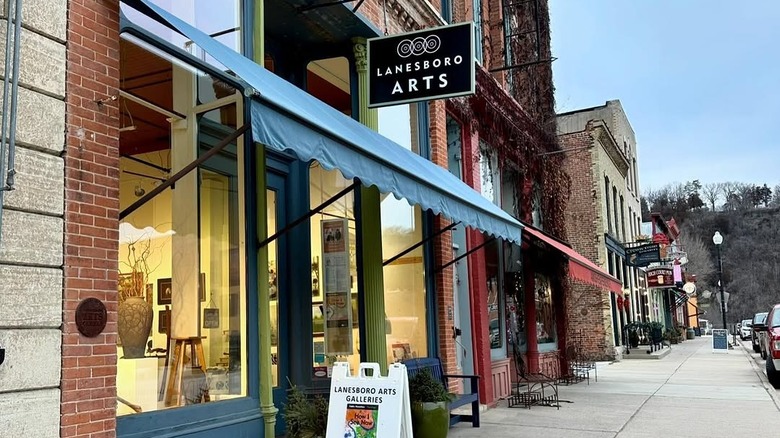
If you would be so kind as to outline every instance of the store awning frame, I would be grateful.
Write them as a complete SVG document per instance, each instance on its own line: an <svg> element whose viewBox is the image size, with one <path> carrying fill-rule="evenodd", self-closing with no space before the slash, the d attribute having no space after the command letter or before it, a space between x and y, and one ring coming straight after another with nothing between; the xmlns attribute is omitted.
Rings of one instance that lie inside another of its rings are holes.
<svg viewBox="0 0 780 438"><path fill-rule="evenodd" d="M445 169L409 150L343 114L214 39L147 0L133 0L124 2L143 12L153 14L189 39L249 85L252 99L250 108L253 140L271 149L283 153L292 153L301 161L317 160L326 170L338 169L346 179L359 179L366 187L375 186L383 193L391 193L396 197L450 219L510 241L520 242L523 225Z"/></svg>
<svg viewBox="0 0 780 438"><path fill-rule="evenodd" d="M531 226L524 224L524 236L530 236L543 242L558 251L569 260L569 275L572 279L586 283L614 293L620 297L623 297L623 290L622 283L617 279L606 272L584 256L578 253L567 244L554 238Z"/></svg>

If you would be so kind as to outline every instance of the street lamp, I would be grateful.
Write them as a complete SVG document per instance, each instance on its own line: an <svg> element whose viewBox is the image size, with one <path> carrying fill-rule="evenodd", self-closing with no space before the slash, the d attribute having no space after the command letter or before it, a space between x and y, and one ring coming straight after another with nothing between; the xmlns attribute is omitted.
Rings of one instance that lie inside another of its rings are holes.
<svg viewBox="0 0 780 438"><path fill-rule="evenodd" d="M717 249L718 261L718 274L719 278L720 298L721 309L723 324L723 329L727 329L726 318L726 307L724 293L724 288L722 274L722 268L721 249L720 247L723 241L723 236L717 230L712 239Z"/></svg>

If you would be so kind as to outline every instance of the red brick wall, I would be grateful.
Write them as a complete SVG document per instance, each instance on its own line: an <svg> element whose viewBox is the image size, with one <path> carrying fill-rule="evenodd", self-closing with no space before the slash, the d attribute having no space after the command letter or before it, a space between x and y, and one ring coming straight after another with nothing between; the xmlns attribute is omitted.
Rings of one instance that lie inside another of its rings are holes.
<svg viewBox="0 0 780 438"><path fill-rule="evenodd" d="M564 167L571 179L571 194L566 210L566 228L569 242L575 250L598 264L600 239L596 230L600 229L601 213L600 206L602 202L598 196L601 179L593 172L594 149L586 148L593 145L593 138L588 130L559 136L559 140L563 149L582 148L567 153L563 162ZM567 301L568 329L569 344L576 342L580 344L581 352L595 359L608 359L614 355L607 343L607 336L604 316L609 308L609 291L572 280L570 294Z"/></svg>
<svg viewBox="0 0 780 438"><path fill-rule="evenodd" d="M68 10L66 101L65 210L64 262L65 266L63 310L61 437L115 437L116 387L116 332L119 185L118 132L117 103L108 98L117 93L119 77L118 3L114 1L97 2L84 0L70 0ZM103 333L94 338L87 338L78 333L74 321L74 311L79 302L88 297L94 297L104 301L108 310L108 323Z"/></svg>
<svg viewBox="0 0 780 438"><path fill-rule="evenodd" d="M437 322L439 342L439 356L446 371L451 374L457 374L456 347L452 334L454 323L454 283L453 273L454 265L435 273L435 279L437 295ZM447 169L448 164L447 145L446 113L443 101L434 101L429 104L431 153L431 161ZM452 242L451 233L447 232L440 235L434 242L434 260L433 265L436 267L444 265L452 260ZM450 221L437 216L434 223L435 230L443 228L449 225Z"/></svg>

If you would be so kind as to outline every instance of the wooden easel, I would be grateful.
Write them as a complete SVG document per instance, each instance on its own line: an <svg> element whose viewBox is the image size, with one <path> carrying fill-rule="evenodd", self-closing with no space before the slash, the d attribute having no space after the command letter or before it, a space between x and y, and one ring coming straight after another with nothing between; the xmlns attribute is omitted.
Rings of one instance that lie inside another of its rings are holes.
<svg viewBox="0 0 780 438"><path fill-rule="evenodd" d="M193 337L189 338L171 338L171 342L169 346L169 353L172 360L167 365L166 375L164 383L164 405L167 407L180 405L181 389L182 379L185 362L186 347L189 346L192 366L199 366L205 375L206 371L206 364L202 342L203 337ZM210 401L208 394L205 394L205 401Z"/></svg>

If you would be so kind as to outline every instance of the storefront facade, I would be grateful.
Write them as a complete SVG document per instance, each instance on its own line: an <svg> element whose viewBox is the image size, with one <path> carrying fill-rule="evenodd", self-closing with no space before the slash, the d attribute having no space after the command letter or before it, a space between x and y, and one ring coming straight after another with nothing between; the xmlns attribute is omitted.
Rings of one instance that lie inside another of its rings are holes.
<svg viewBox="0 0 780 438"><path fill-rule="evenodd" d="M442 104L412 104L370 112L363 101L365 72L363 39L377 32L359 18L342 33L322 36L328 50L312 41L299 41L301 50L293 54L280 41L279 22L264 27L242 2L217 9L130 1L113 11L99 11L116 30L111 61L100 58L113 78L94 101L110 136L79 137L79 100L69 108L73 157L83 157L86 139L91 154L110 145L107 161L98 170L111 177L100 181L107 187L86 186L91 175L70 172L70 185L88 189L65 200L69 208L86 211L98 195L106 199L105 220L76 228L83 215L66 216L66 248L91 233L99 234L106 251L91 253L91 240L64 262L79 265L87 253L105 267L98 297L108 308L108 326L97 338L86 338L73 323L74 313L65 313L64 359L62 388L76 387L64 397L62 434L104 430L123 436L209 436L214 434L268 436L284 431L279 412L291 384L313 393L328 391L328 367L335 361L386 363L439 354L449 298L434 292L452 278L452 268L439 269L453 256L442 250L446 238L436 237L418 246L442 221L432 211L500 239L519 242L521 225L426 159L435 157L435 134L443 130ZM65 274L69 311L96 291L82 289L81 270ZM89 354L105 364L89 389L78 387ZM384 160L347 150L365 145L406 148L404 155L387 148ZM327 311L332 288L338 288L345 313L337 326ZM107 405L99 419L80 415L76 399ZM151 334L136 345L130 338L137 319L151 320ZM343 112L385 135L373 135L335 116ZM238 54L250 54L289 82L282 81ZM240 31L253 28L265 35L266 52L258 51L258 38ZM315 15L325 21L347 10L341 5ZM307 100L307 91L328 105ZM218 46L204 32L215 36L228 50ZM395 33L406 29L391 21ZM75 169L93 164L71 163ZM76 348L89 341L92 349Z"/></svg>

